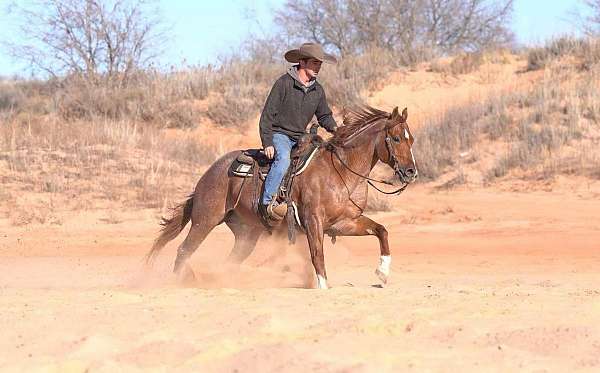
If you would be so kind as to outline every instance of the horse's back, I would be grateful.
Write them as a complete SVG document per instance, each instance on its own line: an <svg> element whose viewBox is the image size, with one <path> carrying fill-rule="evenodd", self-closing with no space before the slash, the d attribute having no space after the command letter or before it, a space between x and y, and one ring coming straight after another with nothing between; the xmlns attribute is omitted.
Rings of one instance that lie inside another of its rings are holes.
<svg viewBox="0 0 600 373"><path fill-rule="evenodd" d="M206 198L209 195L221 195L226 196L229 182L228 169L234 159L242 153L239 149L225 154L216 160L204 173L200 178L196 185L194 195L198 199Z"/></svg>

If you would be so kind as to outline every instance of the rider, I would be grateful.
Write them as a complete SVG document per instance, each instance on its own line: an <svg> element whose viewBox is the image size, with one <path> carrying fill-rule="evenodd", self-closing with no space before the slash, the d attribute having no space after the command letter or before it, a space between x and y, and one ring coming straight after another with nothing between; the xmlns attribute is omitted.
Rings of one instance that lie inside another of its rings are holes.
<svg viewBox="0 0 600 373"><path fill-rule="evenodd" d="M334 64L338 62L335 57L324 52L321 45L314 43L304 43L297 49L288 50L284 56L286 60L294 65L274 83L266 102L260 118L259 127L261 140L266 157L274 160L265 181L264 190L259 206L260 212L266 219L281 220L285 214L288 206L283 202L277 201L278 190L282 180L290 164L290 153L292 148L301 136L307 132L307 127L312 118L316 116L318 123L330 133L336 132L337 126L326 100L326 96L323 88L316 80L323 62Z"/></svg>

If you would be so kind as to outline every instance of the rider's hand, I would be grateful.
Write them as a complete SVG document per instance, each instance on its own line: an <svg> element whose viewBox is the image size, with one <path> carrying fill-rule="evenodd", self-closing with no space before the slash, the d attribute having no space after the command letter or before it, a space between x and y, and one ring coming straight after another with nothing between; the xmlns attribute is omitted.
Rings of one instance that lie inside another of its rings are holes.
<svg viewBox="0 0 600 373"><path fill-rule="evenodd" d="M264 149L264 152L268 159L273 159L275 152L275 150L273 146L269 146Z"/></svg>

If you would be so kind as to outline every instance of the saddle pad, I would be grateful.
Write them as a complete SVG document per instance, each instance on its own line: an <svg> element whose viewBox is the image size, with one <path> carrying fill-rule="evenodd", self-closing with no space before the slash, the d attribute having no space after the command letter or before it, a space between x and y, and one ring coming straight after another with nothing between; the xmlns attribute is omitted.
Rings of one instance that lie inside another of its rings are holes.
<svg viewBox="0 0 600 373"><path fill-rule="evenodd" d="M249 150L251 151L246 151L233 161L228 172L230 176L245 177L251 177L253 174L254 163L247 162L254 157L256 149ZM298 175L305 171L318 150L318 146L300 157L294 176ZM270 167L270 163L264 163L258 160L260 168L260 176L264 179Z"/></svg>

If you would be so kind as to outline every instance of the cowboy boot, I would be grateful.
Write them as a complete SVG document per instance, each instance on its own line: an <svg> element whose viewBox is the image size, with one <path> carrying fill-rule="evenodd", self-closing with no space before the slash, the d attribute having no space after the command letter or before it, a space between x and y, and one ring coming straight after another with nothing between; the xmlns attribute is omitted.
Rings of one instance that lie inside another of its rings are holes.
<svg viewBox="0 0 600 373"><path fill-rule="evenodd" d="M259 204L258 209L259 215L264 225L270 228L274 227L280 224L282 217L279 216L280 208L274 207L278 212L273 212L272 206L275 202L271 202L269 205Z"/></svg>
<svg viewBox="0 0 600 373"><path fill-rule="evenodd" d="M287 204L284 202L279 203L275 197L269 204L267 207L267 211L269 218L278 221L282 220L286 215L287 211Z"/></svg>

